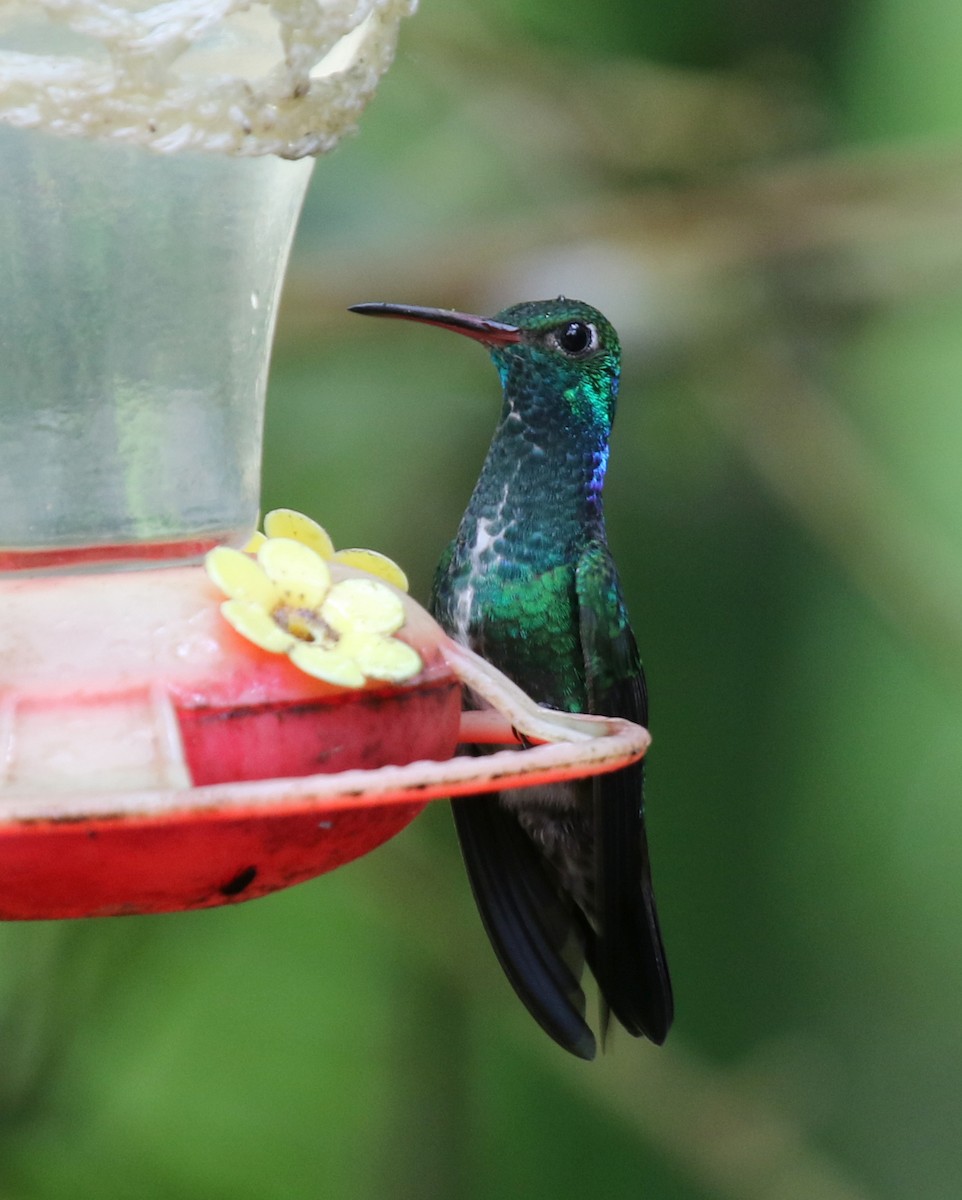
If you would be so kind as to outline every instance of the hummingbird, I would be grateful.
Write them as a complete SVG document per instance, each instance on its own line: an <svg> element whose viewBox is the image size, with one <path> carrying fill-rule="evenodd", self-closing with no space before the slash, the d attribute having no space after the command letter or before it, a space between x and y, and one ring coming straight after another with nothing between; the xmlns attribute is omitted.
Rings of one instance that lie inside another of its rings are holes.
<svg viewBox="0 0 962 1200"><path fill-rule="evenodd" d="M563 298L515 304L490 318L449 310L386 303L356 304L352 312L428 323L470 337L488 348L504 390L500 418L467 509L437 568L429 608L448 635L482 655L542 705L565 711L623 717L647 726L648 706L645 677L606 533L602 495L620 375L620 345L616 331L600 311L582 302ZM489 939L511 985L536 1021L562 1047L585 1060L595 1057L597 1039L588 1023L582 980L586 963L600 990L602 1037L612 1014L628 1033L663 1043L673 1018L672 989L654 900L643 806L643 762L595 778L452 800L455 824L473 894Z"/></svg>

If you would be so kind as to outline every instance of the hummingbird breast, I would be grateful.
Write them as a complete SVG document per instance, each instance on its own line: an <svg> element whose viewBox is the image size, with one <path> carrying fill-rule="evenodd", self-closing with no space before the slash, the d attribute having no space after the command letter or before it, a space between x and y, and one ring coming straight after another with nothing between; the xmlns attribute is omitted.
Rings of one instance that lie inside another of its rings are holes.
<svg viewBox="0 0 962 1200"><path fill-rule="evenodd" d="M529 542L520 553L510 530L497 530L491 521L481 517L476 523L465 523L440 568L431 609L441 625L455 639L479 653L543 705L574 712L584 711L587 700L578 625L575 570L560 546L539 546L534 554Z"/></svg>
<svg viewBox="0 0 962 1200"><path fill-rule="evenodd" d="M599 459L606 459L604 444L591 445L563 430L535 431L508 404L486 458L482 472L454 540L438 567L431 607L445 631L486 658L542 703L572 711L585 710L584 662L579 639L575 574L579 557L590 538L605 538L600 497Z"/></svg>

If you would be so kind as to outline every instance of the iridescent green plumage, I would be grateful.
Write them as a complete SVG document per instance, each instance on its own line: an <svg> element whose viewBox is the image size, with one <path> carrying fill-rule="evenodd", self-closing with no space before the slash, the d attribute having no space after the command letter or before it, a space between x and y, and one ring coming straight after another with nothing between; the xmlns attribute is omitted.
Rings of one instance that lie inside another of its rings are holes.
<svg viewBox="0 0 962 1200"><path fill-rule="evenodd" d="M438 567L430 606L441 626L497 666L541 703L564 710L622 716L647 725L647 700L643 672L606 537L601 499L621 364L617 334L601 313L582 302L561 299L516 305L490 319L394 305L359 305L359 311L425 321L469 335L487 345L503 382L503 408L482 472L455 537ZM472 886L488 934L513 987L543 1028L564 1047L588 1059L596 1052L580 980L585 960L597 979L605 1003L629 1032L663 1042L673 1015L672 993L652 893L642 802L643 768L641 764L593 780L506 793L495 802L477 797L453 802L455 820Z"/></svg>

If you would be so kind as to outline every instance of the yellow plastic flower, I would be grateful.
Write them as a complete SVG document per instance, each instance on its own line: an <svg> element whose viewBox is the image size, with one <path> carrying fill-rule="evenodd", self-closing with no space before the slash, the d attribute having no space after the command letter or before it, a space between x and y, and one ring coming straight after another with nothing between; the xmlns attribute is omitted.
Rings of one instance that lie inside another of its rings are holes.
<svg viewBox="0 0 962 1200"><path fill-rule="evenodd" d="M419 674L423 664L416 650L392 636L405 622L404 606L398 596L378 578L352 578L333 584L327 561L337 561L366 571L406 590L407 580L400 568L385 556L366 550L336 551L323 527L300 513L283 509L270 512L264 520L265 535L255 534L244 551L217 546L206 557L207 573L228 599L221 604L222 615L243 636L266 651L287 655L300 670L334 685L362 688L367 680L401 682Z"/></svg>
<svg viewBox="0 0 962 1200"><path fill-rule="evenodd" d="M331 538L323 527L305 515L291 509L277 509L268 513L264 520L264 533L269 538L289 538L309 546L324 559L339 562L380 577L406 593L409 589L408 579L402 569L390 558L373 550L354 548L335 551Z"/></svg>

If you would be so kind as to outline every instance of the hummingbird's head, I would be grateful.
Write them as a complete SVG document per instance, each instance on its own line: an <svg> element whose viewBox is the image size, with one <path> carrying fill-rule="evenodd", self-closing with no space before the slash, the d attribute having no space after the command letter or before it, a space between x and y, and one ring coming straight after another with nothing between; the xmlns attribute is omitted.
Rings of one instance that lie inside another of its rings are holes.
<svg viewBox="0 0 962 1200"><path fill-rule="evenodd" d="M613 419L620 371L620 345L616 331L600 311L583 302L560 297L551 300L531 301L513 305L491 318L448 310L379 303L352 306L352 312L426 322L471 337L487 347L501 376L507 402L523 421L539 423L545 419L583 425L606 438Z"/></svg>
<svg viewBox="0 0 962 1200"><path fill-rule="evenodd" d="M552 300L526 302L509 307L497 315L493 321L518 330L517 340L489 343L490 352L499 371L506 394L523 420L550 406L563 405L562 420L570 413L577 423L608 431L613 420L620 373L620 343L615 329L600 311L581 301L560 297Z"/></svg>

